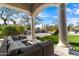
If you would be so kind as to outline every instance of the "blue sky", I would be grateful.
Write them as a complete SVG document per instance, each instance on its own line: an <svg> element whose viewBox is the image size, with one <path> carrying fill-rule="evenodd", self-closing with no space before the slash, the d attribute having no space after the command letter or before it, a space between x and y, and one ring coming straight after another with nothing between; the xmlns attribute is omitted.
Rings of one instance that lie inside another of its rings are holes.
<svg viewBox="0 0 79 59"><path fill-rule="evenodd" d="M76 26L79 21L79 3L69 3L71 4L67 4L66 7L66 13L67 21L67 25L72 24L75 26L75 24ZM54 6L50 7L48 7L43 10L42 9L42 13L41 11L38 16L42 18L41 19L45 20L42 22L45 24L50 24L55 22L56 24L58 20L58 8Z"/></svg>

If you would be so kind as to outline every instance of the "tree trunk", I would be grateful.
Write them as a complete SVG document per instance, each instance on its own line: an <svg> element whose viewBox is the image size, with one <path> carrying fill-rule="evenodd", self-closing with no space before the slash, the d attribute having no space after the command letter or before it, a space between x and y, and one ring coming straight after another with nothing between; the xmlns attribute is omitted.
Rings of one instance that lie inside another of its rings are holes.
<svg viewBox="0 0 79 59"><path fill-rule="evenodd" d="M7 23L5 19L4 21L4 25L7 25Z"/></svg>
<svg viewBox="0 0 79 59"><path fill-rule="evenodd" d="M16 21L13 21L14 26L16 23Z"/></svg>

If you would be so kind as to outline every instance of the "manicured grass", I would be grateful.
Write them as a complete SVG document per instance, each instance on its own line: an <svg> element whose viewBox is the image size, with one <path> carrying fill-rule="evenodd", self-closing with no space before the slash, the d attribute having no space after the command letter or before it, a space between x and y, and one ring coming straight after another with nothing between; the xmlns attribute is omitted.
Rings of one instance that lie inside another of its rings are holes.
<svg viewBox="0 0 79 59"><path fill-rule="evenodd" d="M71 43L79 43L79 35L68 35L68 42Z"/></svg>
<svg viewBox="0 0 79 59"><path fill-rule="evenodd" d="M79 46L73 45L72 45L74 50L79 52ZM79 44L79 43L78 42L78 44Z"/></svg>
<svg viewBox="0 0 79 59"><path fill-rule="evenodd" d="M79 51L79 35L68 35L68 42L72 45L74 50Z"/></svg>
<svg viewBox="0 0 79 59"><path fill-rule="evenodd" d="M79 35L68 35L68 43L72 45L74 50L79 51ZM58 43L59 37L55 35L53 36L54 35L51 35L47 36L39 38L40 40L45 41L43 40L48 40L52 42L57 44Z"/></svg>

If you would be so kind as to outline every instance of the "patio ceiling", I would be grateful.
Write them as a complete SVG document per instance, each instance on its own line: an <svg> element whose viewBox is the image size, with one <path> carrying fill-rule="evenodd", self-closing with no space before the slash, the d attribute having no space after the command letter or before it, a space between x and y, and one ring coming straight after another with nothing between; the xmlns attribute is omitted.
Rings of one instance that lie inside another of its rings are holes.
<svg viewBox="0 0 79 59"><path fill-rule="evenodd" d="M8 3L0 3L0 7L6 7L7 8L13 9L18 11L21 11L28 14L29 16L31 13L28 11L29 8L27 8L27 6L25 6L25 4L21 4L21 3L10 3L9 5ZM26 7L26 8L25 8Z"/></svg>
<svg viewBox="0 0 79 59"><path fill-rule="evenodd" d="M40 12L40 11L46 7L54 5L55 6L59 6L61 4L59 3L3 3L5 4L0 4L0 7L4 7L17 10L20 11L22 11L32 16L34 16Z"/></svg>

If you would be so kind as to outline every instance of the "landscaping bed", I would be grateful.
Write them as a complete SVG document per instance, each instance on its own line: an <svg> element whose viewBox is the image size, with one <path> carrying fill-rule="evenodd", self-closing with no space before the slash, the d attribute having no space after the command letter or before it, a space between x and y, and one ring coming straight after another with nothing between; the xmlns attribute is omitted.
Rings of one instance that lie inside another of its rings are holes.
<svg viewBox="0 0 79 59"><path fill-rule="evenodd" d="M0 28L0 38L2 38L6 36L10 36L15 35L24 34L25 30L25 27L20 25L1 25Z"/></svg>

